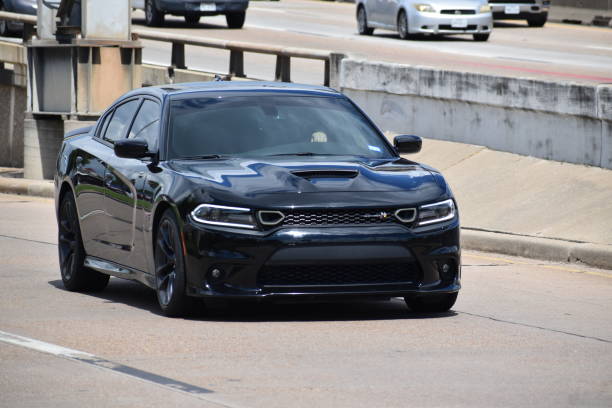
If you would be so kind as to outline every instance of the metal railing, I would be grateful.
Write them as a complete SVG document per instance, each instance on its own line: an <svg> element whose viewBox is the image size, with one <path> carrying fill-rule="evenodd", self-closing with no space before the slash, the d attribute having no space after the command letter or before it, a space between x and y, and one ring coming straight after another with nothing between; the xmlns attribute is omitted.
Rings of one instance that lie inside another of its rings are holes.
<svg viewBox="0 0 612 408"><path fill-rule="evenodd" d="M136 29L131 31L135 40L139 39L171 43L172 47L170 65L175 68L182 69L187 69L185 62L185 45L228 50L230 51L229 66L229 75L237 77L246 77L244 66L244 52L272 55L276 55L275 81L291 82L291 58L298 58L323 61L325 65L324 70L324 86L334 85L334 80L338 73L340 61L345 55L335 52L293 47L285 47L252 43L239 41L228 41L216 39L206 39L177 34L150 30ZM0 19L15 21L24 23L24 40L29 40L34 32L33 28L37 21L36 16L7 12L0 12Z"/></svg>
<svg viewBox="0 0 612 408"><path fill-rule="evenodd" d="M228 41L216 39L205 39L170 33L148 30L137 29L132 31L138 39L149 40L172 43L171 64L174 68L186 69L185 60L185 45L230 50L229 68L228 72L231 76L246 77L244 66L244 52L272 55L276 55L275 81L291 82L291 58L299 58L324 61L325 65L324 72L324 85L329 86L333 74L332 70L337 68L337 62L344 57L342 54L326 51L302 48L267 45L237 41Z"/></svg>

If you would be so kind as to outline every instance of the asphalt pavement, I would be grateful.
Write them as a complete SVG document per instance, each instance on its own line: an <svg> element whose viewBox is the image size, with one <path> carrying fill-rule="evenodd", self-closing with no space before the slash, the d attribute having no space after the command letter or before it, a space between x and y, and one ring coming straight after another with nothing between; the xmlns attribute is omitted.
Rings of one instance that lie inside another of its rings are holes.
<svg viewBox="0 0 612 408"><path fill-rule="evenodd" d="M159 315L154 293L141 285L113 278L105 292L90 294L66 292L62 287L58 269L53 203L50 199L0 194L0 355L0 407L72 406L223 406L227 407L396 406L612 406L612 275L609 271L468 251L463 252L463 289L452 312L438 315L410 314L402 301L298 304L236 305L212 304L186 319L169 319Z"/></svg>
<svg viewBox="0 0 612 408"><path fill-rule="evenodd" d="M187 26L181 17L167 16L167 27L151 29L209 38L247 41L258 43L331 50L360 56L372 61L381 61L437 67L444 69L560 81L587 83L612 83L612 29L606 28L561 24L549 22L542 28L531 28L523 21L497 21L489 42L474 42L469 34L404 41L391 31L376 30L374 36L359 36L356 31L355 4L300 0L285 0L277 2L252 2L248 10L245 27L240 30L228 30L223 16L204 17L197 26ZM188 67L215 72L227 72L229 57L228 51L187 47L186 55ZM292 80L296 82L322 83L323 63L296 59L292 59ZM248 76L260 79L273 79L275 57L252 54L245 54L245 69ZM170 61L170 45L145 41L144 61L167 65ZM144 24L143 12L134 12L134 24Z"/></svg>

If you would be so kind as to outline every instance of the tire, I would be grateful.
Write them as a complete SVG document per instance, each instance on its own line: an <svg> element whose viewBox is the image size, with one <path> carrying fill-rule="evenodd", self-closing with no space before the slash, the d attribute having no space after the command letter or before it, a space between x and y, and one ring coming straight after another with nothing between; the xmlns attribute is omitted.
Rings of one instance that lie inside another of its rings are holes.
<svg viewBox="0 0 612 408"><path fill-rule="evenodd" d="M404 298L407 305L413 312L436 313L441 313L446 312L452 308L456 301L458 293L453 293L447 294L424 295Z"/></svg>
<svg viewBox="0 0 612 408"><path fill-rule="evenodd" d="M154 254L155 266L156 291L159 305L163 314L169 317L177 317L186 315L193 303L193 299L186 296L186 280L185 267L179 227L174 213L171 209L167 209L163 214L159 221L156 231Z"/></svg>
<svg viewBox="0 0 612 408"><path fill-rule="evenodd" d="M145 0L145 22L147 26L154 26L156 27L163 26L164 22L164 13L157 9L157 7L154 2L154 0Z"/></svg>
<svg viewBox="0 0 612 408"><path fill-rule="evenodd" d="M488 41L490 34L488 33L484 34L473 34L473 37L474 41L483 42Z"/></svg>
<svg viewBox="0 0 612 408"><path fill-rule="evenodd" d="M201 16L199 15L186 15L185 17L184 15L185 22L189 25L195 25L199 23Z"/></svg>
<svg viewBox="0 0 612 408"><path fill-rule="evenodd" d="M547 18L548 14L546 13L542 13L540 14L534 15L527 18L528 25L531 27L543 27L547 21Z"/></svg>
<svg viewBox="0 0 612 408"><path fill-rule="evenodd" d="M7 20L0 20L0 36L6 37L11 35L12 33L9 29ZM0 3L0 11L6 11L4 5Z"/></svg>
<svg viewBox="0 0 612 408"><path fill-rule="evenodd" d="M368 27L367 22L367 16L365 8L366 7L360 6L357 13L358 33L361 35L372 35L374 31L374 28L372 28Z"/></svg>
<svg viewBox="0 0 612 408"><path fill-rule="evenodd" d="M244 12L239 12L227 14L226 16L226 20L227 24L230 29L239 29L243 27L245 21L246 13L246 12L242 11Z"/></svg>
<svg viewBox="0 0 612 408"><path fill-rule="evenodd" d="M397 30L401 39L405 40L410 38L408 21L406 13L404 10L401 10L398 16L397 21Z"/></svg>
<svg viewBox="0 0 612 408"><path fill-rule="evenodd" d="M70 291L101 291L107 286L110 276L84 267L84 261L86 256L82 241L74 197L72 193L67 193L62 199L60 203L58 217L58 249L61 277L65 288Z"/></svg>

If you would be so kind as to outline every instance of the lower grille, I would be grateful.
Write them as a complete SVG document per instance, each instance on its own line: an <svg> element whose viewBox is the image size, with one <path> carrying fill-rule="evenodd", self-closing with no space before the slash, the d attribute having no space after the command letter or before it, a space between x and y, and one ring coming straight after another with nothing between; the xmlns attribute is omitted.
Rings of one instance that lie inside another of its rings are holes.
<svg viewBox="0 0 612 408"><path fill-rule="evenodd" d="M446 24L442 25L439 25L439 29L442 30L446 30L465 31L477 30L477 25L467 25L467 27L460 28L452 27L451 25L447 25Z"/></svg>
<svg viewBox="0 0 612 408"><path fill-rule="evenodd" d="M439 12L442 14L461 15L472 15L476 14L476 10L464 9L446 9Z"/></svg>
<svg viewBox="0 0 612 408"><path fill-rule="evenodd" d="M382 264L334 264L312 265L285 265L265 266L258 274L258 286L302 286L335 285L378 284L416 282L419 276L419 270L417 264L407 263L386 263Z"/></svg>

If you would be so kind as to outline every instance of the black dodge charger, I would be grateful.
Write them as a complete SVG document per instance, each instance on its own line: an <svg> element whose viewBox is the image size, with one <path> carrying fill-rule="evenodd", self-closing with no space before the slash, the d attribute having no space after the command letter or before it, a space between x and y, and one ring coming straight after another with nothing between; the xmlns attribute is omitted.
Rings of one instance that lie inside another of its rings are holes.
<svg viewBox="0 0 612 408"><path fill-rule="evenodd" d="M155 290L163 313L171 317L185 313L197 297L220 297L231 299L358 297L403 297L412 311L441 312L453 307L460 287L459 215L451 190L440 173L429 167L401 158L398 154L419 152L422 140L415 136L396 136L392 146L368 117L347 96L325 87L259 82L209 82L142 88L127 93L106 110L94 126L67 133L59 154L55 179L61 277L66 288L72 291L104 290L110 275L138 281Z"/></svg>

